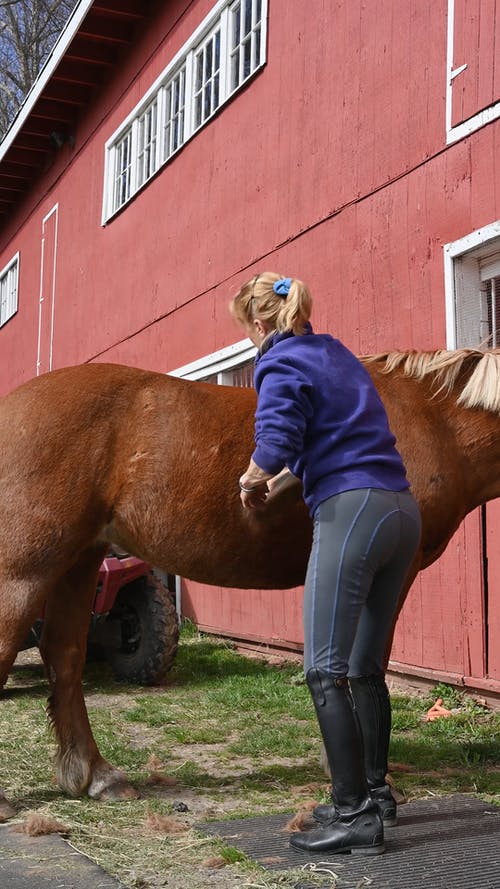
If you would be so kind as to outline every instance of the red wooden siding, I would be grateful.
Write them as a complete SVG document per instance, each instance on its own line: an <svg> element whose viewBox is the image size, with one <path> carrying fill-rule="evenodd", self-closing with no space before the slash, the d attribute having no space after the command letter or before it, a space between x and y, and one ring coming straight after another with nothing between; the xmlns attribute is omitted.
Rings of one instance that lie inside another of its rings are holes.
<svg viewBox="0 0 500 889"><path fill-rule="evenodd" d="M314 326L339 336L358 354L395 348L442 349L446 341L443 246L500 219L500 119L447 146L446 72L448 35L447 3L430 0L319 3L314 10L298 0L269 0L267 62L264 68L212 118L106 226L101 226L105 145L213 7L213 0L176 0L165 4L144 4L145 19L133 42L80 110L70 130L75 144L47 154L44 171L0 226L0 269L20 251L19 311L0 331L0 394L8 390L43 369L84 362L109 360L168 372L237 341L241 336L226 311L229 298L241 281L266 267L305 278L315 295ZM392 659L404 669L500 688L500 556L496 556L500 506L487 507L487 585L483 584L483 550L480 513L472 515L457 533L440 562L422 574L412 589L397 629ZM183 583L185 611L207 629L297 650L302 640L302 591L229 591L187 582ZM459 123L499 100L499 1L454 0L453 66L468 65L452 82L452 123Z"/></svg>
<svg viewBox="0 0 500 889"><path fill-rule="evenodd" d="M192 619L204 630L229 636L234 639L264 644L287 650L301 651L303 643L302 618L302 588L275 591L265 590L229 590L218 587L210 587L190 581L182 581L183 614Z"/></svg>

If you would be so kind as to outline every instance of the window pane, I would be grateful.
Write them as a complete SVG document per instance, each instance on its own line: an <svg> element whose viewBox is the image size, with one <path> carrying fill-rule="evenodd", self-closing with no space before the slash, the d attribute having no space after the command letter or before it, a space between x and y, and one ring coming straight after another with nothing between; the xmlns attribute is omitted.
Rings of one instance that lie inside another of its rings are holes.
<svg viewBox="0 0 500 889"><path fill-rule="evenodd" d="M213 43L209 42L206 47L205 54L205 82L211 77L212 73L212 44Z"/></svg>
<svg viewBox="0 0 500 889"><path fill-rule="evenodd" d="M486 290L488 319L489 339L488 346L496 348L500 345L500 276L491 279L486 282Z"/></svg>
<svg viewBox="0 0 500 889"><path fill-rule="evenodd" d="M195 126L199 126L202 121L202 116L201 112L202 108L202 98L201 93L196 97L195 106Z"/></svg>
<svg viewBox="0 0 500 889"><path fill-rule="evenodd" d="M241 5L239 2L233 10L232 20L233 28L232 26L231 48L233 49L239 44L241 37L240 31L241 23Z"/></svg>
<svg viewBox="0 0 500 889"><path fill-rule="evenodd" d="M244 32L244 36L250 33L252 25L252 0L245 0L245 11Z"/></svg>
<svg viewBox="0 0 500 889"><path fill-rule="evenodd" d="M217 31L215 35L214 50L214 72L218 71L220 67L220 31Z"/></svg>
<svg viewBox="0 0 500 889"><path fill-rule="evenodd" d="M196 76L195 87L196 91L200 91L203 81L203 50L196 56Z"/></svg>
<svg viewBox="0 0 500 889"><path fill-rule="evenodd" d="M249 39L244 46L244 53L243 76L245 79L251 72L251 42Z"/></svg>
<svg viewBox="0 0 500 889"><path fill-rule="evenodd" d="M234 90L238 85L240 80L239 71L239 49L231 56L231 90Z"/></svg>
<svg viewBox="0 0 500 889"><path fill-rule="evenodd" d="M258 67L260 63L261 41L261 33L260 27L255 30L254 50L253 67L254 69Z"/></svg>

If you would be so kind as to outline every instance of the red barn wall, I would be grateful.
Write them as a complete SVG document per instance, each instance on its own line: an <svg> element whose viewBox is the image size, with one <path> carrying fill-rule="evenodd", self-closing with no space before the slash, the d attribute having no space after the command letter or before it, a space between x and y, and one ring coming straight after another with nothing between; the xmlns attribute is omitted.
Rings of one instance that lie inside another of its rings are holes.
<svg viewBox="0 0 500 889"><path fill-rule="evenodd" d="M53 367L92 361L114 361L167 372L242 338L226 311L231 292L258 269L271 268L306 279L315 297L314 326L340 336L358 354L396 347L430 349L446 345L443 245L500 218L500 177L491 175L500 140L499 122L485 126L454 144L446 145L447 2L428 0L316 3L313 15L309 4L279 0L269 1L267 64L106 226L101 225L105 143L212 7L210 0L179 0L159 6L123 63L78 121L74 149L64 147L0 233L0 268L20 250L19 312L0 332L0 393L36 374L43 218L57 205ZM445 557L417 580L399 623L393 657L403 668L485 678L481 536L478 516L473 516L455 537ZM185 609L202 625L231 635L301 647L300 591L268 593L209 590L185 582ZM496 662L492 679L500 682L500 665Z"/></svg>

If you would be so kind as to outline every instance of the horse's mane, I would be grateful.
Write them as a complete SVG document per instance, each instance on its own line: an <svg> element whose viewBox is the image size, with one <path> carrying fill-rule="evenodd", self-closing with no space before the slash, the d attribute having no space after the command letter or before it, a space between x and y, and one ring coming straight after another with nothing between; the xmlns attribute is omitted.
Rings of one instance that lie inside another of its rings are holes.
<svg viewBox="0 0 500 889"><path fill-rule="evenodd" d="M408 351L392 351L362 358L363 363L384 362L382 373L390 374L397 369L401 369L405 375L414 377L419 380L431 374L436 387L435 396L441 393L448 394L454 389L461 371L472 368L471 372L457 398L457 403L468 408L480 408L500 414L500 348L484 351L476 349L460 349L451 351L439 350L430 352Z"/></svg>

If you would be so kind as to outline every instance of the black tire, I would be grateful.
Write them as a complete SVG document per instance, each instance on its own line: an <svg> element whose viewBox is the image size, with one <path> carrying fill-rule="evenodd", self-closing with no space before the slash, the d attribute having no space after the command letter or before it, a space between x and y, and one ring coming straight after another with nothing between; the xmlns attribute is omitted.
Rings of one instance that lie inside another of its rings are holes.
<svg viewBox="0 0 500 889"><path fill-rule="evenodd" d="M106 646L106 656L116 676L120 680L142 685L153 685L160 684L173 664L178 649L179 628L176 610L171 594L154 574L150 574L138 579L123 587L119 593L108 620L119 627L119 632L111 634L112 643Z"/></svg>

